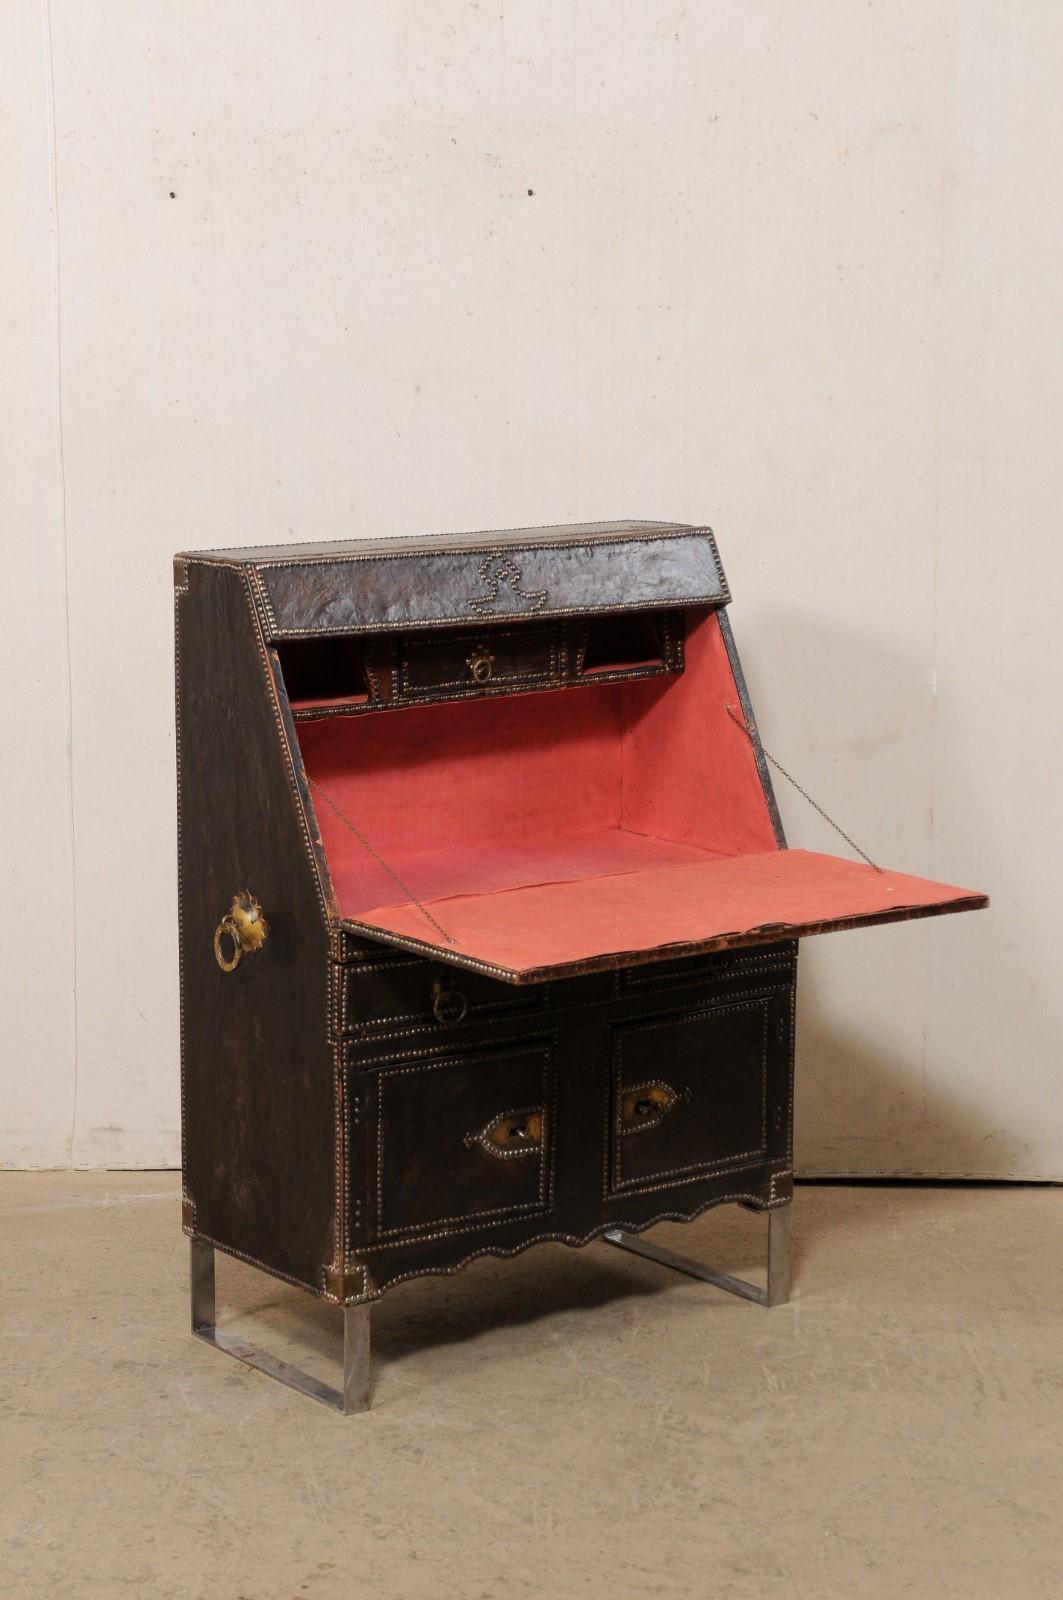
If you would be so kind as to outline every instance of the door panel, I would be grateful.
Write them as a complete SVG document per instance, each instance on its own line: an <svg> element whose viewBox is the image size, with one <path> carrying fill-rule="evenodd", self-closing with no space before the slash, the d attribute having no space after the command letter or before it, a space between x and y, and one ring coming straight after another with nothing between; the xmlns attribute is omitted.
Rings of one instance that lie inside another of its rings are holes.
<svg viewBox="0 0 1063 1600"><path fill-rule="evenodd" d="M369 1234L378 1240L443 1230L465 1232L509 1218L548 1212L552 1203L555 1043L551 1038L503 1042L492 1048L402 1058L383 1065L370 1076L371 1117L375 1128L375 1180L370 1186Z"/></svg>
<svg viewBox="0 0 1063 1600"><path fill-rule="evenodd" d="M606 1191L613 1195L689 1182L708 1173L767 1161L786 1120L786 1107L773 1103L784 1081L789 1039L789 989L620 1023L613 1030L610 1112L611 1137Z"/></svg>

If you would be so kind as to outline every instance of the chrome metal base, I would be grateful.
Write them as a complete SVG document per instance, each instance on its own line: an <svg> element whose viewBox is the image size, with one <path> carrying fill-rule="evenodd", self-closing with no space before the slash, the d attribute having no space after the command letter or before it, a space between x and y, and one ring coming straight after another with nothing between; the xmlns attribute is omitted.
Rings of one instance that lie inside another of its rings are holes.
<svg viewBox="0 0 1063 1600"><path fill-rule="evenodd" d="M618 1229L608 1231L602 1236L610 1244L714 1285L729 1292L768 1307L787 1303L790 1291L791 1206L787 1205L769 1211L767 1284L764 1288L676 1253L639 1236Z"/></svg>
<svg viewBox="0 0 1063 1600"><path fill-rule="evenodd" d="M370 1401L370 1305L359 1305L343 1308L344 1328L343 1388L337 1389L216 1326L215 1267L214 1246L194 1237L190 1242L191 1327L195 1336L272 1378L344 1414L368 1410Z"/></svg>

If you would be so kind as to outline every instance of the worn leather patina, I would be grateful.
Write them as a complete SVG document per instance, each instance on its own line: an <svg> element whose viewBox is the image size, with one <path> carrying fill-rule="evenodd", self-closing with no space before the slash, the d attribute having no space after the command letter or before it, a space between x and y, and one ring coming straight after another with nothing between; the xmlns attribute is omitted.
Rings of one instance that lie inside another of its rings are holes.
<svg viewBox="0 0 1063 1600"><path fill-rule="evenodd" d="M220 564L237 563L250 572L258 593L267 635L272 639L385 631L443 624L500 621L680 605L726 603L729 597L712 530L674 524L627 522L427 539L373 540L207 552L195 558Z"/></svg>

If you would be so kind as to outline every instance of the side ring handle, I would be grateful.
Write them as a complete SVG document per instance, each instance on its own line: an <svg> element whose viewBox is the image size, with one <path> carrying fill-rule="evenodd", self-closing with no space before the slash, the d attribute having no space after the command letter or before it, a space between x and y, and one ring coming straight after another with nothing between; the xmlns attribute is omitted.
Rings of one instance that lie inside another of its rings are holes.
<svg viewBox="0 0 1063 1600"><path fill-rule="evenodd" d="M213 944L214 955L221 970L227 973L235 970L245 955L259 950L266 941L269 929L260 904L250 891L245 889L234 896L229 912L220 921L214 933ZM226 956L223 943L226 939L231 947L231 955Z"/></svg>

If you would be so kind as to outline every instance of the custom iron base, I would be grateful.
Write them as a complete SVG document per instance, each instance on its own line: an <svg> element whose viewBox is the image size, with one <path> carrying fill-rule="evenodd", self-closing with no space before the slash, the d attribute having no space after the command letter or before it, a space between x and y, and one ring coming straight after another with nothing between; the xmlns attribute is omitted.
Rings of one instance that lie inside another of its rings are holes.
<svg viewBox="0 0 1063 1600"><path fill-rule="evenodd" d="M602 1237L610 1244L711 1284L728 1292L768 1307L773 1307L788 1302L790 1291L791 1206L787 1205L769 1211L767 1283L764 1288L667 1249L641 1237L618 1230L607 1231Z"/></svg>
<svg viewBox="0 0 1063 1600"><path fill-rule="evenodd" d="M219 1330L216 1325L215 1267L214 1246L194 1237L190 1242L191 1327L194 1335L257 1370L343 1414L352 1414L370 1408L370 1306L363 1304L343 1308L344 1332L343 1389L334 1388L234 1335Z"/></svg>

